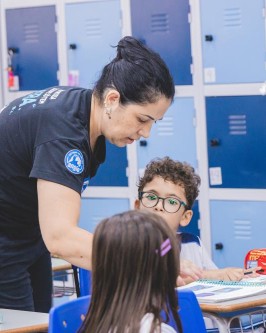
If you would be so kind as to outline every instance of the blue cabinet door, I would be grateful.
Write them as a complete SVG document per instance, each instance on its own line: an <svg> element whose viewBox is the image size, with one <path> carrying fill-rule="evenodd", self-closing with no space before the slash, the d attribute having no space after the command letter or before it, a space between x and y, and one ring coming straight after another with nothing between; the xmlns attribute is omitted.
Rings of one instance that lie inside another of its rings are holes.
<svg viewBox="0 0 266 333"><path fill-rule="evenodd" d="M78 77L77 84L83 87L92 88L102 69L116 54L116 49L114 48L117 44L121 37L121 29L120 4L119 0L107 1L92 1L81 3L66 4L66 29L68 53L68 67L70 74L76 72Z"/></svg>
<svg viewBox="0 0 266 333"><path fill-rule="evenodd" d="M227 201L211 201L210 205L211 211L211 225L212 249L213 259L217 266L221 268L231 266L240 267L244 267L244 259L248 251L254 248L265 248L265 228L266 202L238 201Z"/></svg>
<svg viewBox="0 0 266 333"><path fill-rule="evenodd" d="M266 78L265 65L265 19L263 12L265 5L263 0L252 1L248 0L201 0L201 22L202 36L203 58L203 68L205 76L205 84L240 83L264 82Z"/></svg>
<svg viewBox="0 0 266 333"><path fill-rule="evenodd" d="M6 9L7 46L7 48L14 51L11 60L12 67L15 75L19 77L19 90L34 90L43 89L52 86L58 85L57 73L58 69L57 40L56 29L55 25L56 23L55 6L42 6L38 7Z"/></svg>
<svg viewBox="0 0 266 333"><path fill-rule="evenodd" d="M76 74L77 78L73 82L71 78L69 84L74 83L87 88L92 88L97 80L104 66L112 60L117 52L115 47L121 38L121 31L120 2L117 0L111 1L96 1L80 3L70 3L66 4L66 27L68 54L68 60L69 78ZM96 176L90 181L90 185L95 186L128 186L128 180L126 175L127 161L127 157L126 148L119 148L107 142L107 152L106 161L99 169Z"/></svg>
<svg viewBox="0 0 266 333"><path fill-rule="evenodd" d="M131 2L131 13L132 35L141 40L160 54L168 66L174 79L176 85L188 85L192 84L192 77L190 67L192 62L190 36L190 26L188 18L189 8L189 0L166 0L162 1L154 0L135 0Z"/></svg>
<svg viewBox="0 0 266 333"><path fill-rule="evenodd" d="M79 226L84 229L90 232L94 232L95 229L98 223L105 218L109 217L115 214L123 212L129 210L129 199L115 199L107 198L109 199L101 198L82 198L81 210L79 222Z"/></svg>
<svg viewBox="0 0 266 333"><path fill-rule="evenodd" d="M147 163L152 159L156 157L161 157L168 156L174 159L190 163L193 167L197 167L195 130L194 123L195 111L193 98L182 98L178 97L170 107L162 120L157 122L152 128L150 137L144 140L140 140L137 144L138 165L139 169L144 169Z"/></svg>
<svg viewBox="0 0 266 333"><path fill-rule="evenodd" d="M266 165L266 137L265 133L266 123L266 96L223 96L221 97L206 97L207 119L208 153L210 177L210 186L217 188L266 188L266 179L265 175ZM217 178L212 176L218 170L220 173L220 181L216 182Z"/></svg>

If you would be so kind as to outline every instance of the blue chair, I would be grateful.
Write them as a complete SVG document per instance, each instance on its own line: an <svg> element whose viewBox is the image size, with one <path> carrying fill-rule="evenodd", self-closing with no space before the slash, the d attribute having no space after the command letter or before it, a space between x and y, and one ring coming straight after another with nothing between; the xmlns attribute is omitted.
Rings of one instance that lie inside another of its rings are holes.
<svg viewBox="0 0 266 333"><path fill-rule="evenodd" d="M49 316L49 328L48 333L57 333L61 332L72 333L77 331L81 324L88 309L90 301L90 296L83 296L58 306L51 309ZM179 313L183 329L183 333L206 333L205 325L202 313L198 302L194 293L190 290L178 290L179 306ZM175 322L171 313L168 324L176 329Z"/></svg>
<svg viewBox="0 0 266 333"><path fill-rule="evenodd" d="M81 325L83 321L88 310L91 296L83 296L52 308L49 313L49 324L48 333L73 333L77 331Z"/></svg>
<svg viewBox="0 0 266 333"><path fill-rule="evenodd" d="M73 265L72 266L76 290L77 297L89 295L91 294L91 271L77 267Z"/></svg>
<svg viewBox="0 0 266 333"><path fill-rule="evenodd" d="M81 268L79 268L79 280L80 292L80 296L84 296L92 294L91 293L91 271L86 270Z"/></svg>
<svg viewBox="0 0 266 333"><path fill-rule="evenodd" d="M196 297L194 293L190 290L177 290L178 301L179 307L179 314L181 321L183 329L183 333L207 333L204 321L202 312ZM172 315L171 313L169 318L168 325L172 326L175 329L177 329Z"/></svg>

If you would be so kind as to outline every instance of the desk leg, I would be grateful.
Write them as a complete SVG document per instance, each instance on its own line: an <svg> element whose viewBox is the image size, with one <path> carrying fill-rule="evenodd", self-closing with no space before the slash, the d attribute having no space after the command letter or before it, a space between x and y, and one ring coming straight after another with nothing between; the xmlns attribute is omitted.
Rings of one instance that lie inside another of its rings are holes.
<svg viewBox="0 0 266 333"><path fill-rule="evenodd" d="M228 322L225 318L217 316L217 315L210 313L203 312L203 317L205 318L209 318L213 325L213 327L217 328L219 333L226 333L230 332L230 331L228 327Z"/></svg>

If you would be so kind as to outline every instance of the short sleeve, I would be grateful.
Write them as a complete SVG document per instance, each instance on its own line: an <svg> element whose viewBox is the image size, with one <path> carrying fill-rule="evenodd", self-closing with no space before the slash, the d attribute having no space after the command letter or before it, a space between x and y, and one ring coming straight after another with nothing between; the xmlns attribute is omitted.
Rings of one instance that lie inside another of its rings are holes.
<svg viewBox="0 0 266 333"><path fill-rule="evenodd" d="M84 178L86 178L86 171L88 164L88 158L83 148L77 142L70 142L67 140L56 140L39 145L35 150L32 170L30 173L30 177L35 178L42 179L60 184L69 187L81 194L82 187Z"/></svg>

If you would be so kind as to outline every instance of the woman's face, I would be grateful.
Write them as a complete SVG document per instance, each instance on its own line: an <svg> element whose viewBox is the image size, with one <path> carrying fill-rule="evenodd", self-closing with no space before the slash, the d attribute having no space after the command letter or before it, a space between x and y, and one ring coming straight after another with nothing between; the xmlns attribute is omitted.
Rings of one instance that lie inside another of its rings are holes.
<svg viewBox="0 0 266 333"><path fill-rule="evenodd" d="M104 114L104 120L102 126L102 134L113 144L120 147L130 144L142 137L146 138L149 137L152 125L157 121L163 118L164 115L171 103L171 101L165 97L163 95L157 102L144 105L130 104L122 107L119 103L113 103L111 106L111 119L108 118L108 115Z"/></svg>

